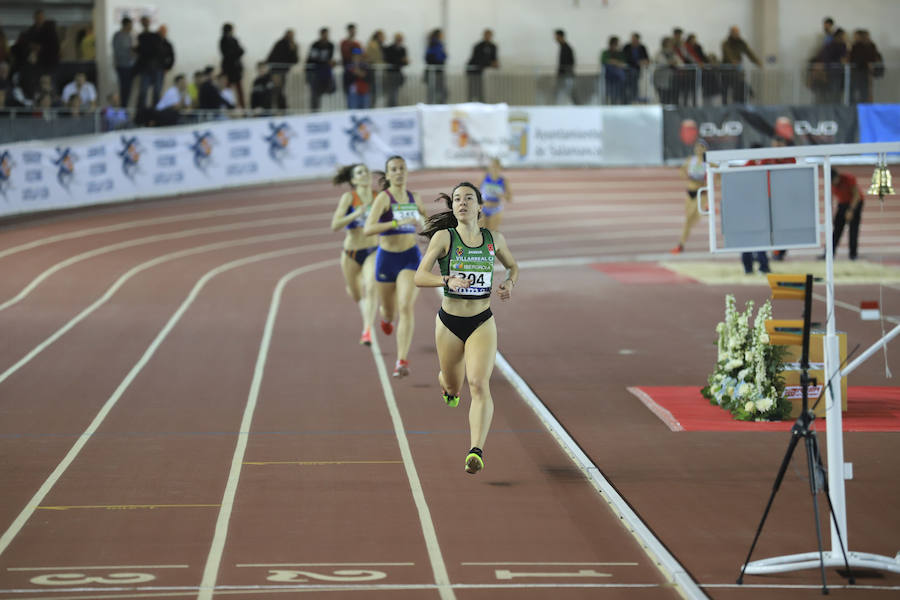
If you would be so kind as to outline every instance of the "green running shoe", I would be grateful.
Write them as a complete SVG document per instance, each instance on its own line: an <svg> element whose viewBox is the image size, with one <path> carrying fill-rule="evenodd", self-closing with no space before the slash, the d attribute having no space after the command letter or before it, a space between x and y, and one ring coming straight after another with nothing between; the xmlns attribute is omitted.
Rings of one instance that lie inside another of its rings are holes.
<svg viewBox="0 0 900 600"><path fill-rule="evenodd" d="M475 474L484 468L484 463L481 449L473 447L468 454L466 458L465 469L468 474Z"/></svg>
<svg viewBox="0 0 900 600"><path fill-rule="evenodd" d="M447 393L447 392L442 390L442 398L446 405L450 407L457 407L460 399L458 395L452 396Z"/></svg>

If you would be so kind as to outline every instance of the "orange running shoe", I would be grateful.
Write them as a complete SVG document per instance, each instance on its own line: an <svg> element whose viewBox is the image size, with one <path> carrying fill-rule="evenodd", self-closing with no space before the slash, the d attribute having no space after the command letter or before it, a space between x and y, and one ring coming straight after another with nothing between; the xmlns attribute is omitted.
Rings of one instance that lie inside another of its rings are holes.
<svg viewBox="0 0 900 600"><path fill-rule="evenodd" d="M393 331L393 326L391 322L382 320L380 323L381 328L385 335L390 335Z"/></svg>
<svg viewBox="0 0 900 600"><path fill-rule="evenodd" d="M371 346L372 343L370 329L365 329L362 333L359 344L367 346Z"/></svg>
<svg viewBox="0 0 900 600"><path fill-rule="evenodd" d="M406 360L398 360L396 363L395 368L393 372L393 377L400 379L405 377L409 375L409 362Z"/></svg>
<svg viewBox="0 0 900 600"><path fill-rule="evenodd" d="M679 244L670 250L671 255L672 254L678 254L683 253L684 249L683 245Z"/></svg>

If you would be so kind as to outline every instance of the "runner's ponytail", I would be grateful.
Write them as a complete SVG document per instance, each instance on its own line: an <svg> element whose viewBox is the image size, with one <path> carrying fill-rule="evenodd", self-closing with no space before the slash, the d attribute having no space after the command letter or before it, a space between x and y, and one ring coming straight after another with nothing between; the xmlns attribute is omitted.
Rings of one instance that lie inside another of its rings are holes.
<svg viewBox="0 0 900 600"><path fill-rule="evenodd" d="M419 235L431 239L435 233L441 230L451 228L455 228L458 224L457 219L451 210L440 212L432 215L426 218L424 224L423 228ZM452 199L448 195L441 193L435 201L443 201L447 204L448 208L452 206Z"/></svg>

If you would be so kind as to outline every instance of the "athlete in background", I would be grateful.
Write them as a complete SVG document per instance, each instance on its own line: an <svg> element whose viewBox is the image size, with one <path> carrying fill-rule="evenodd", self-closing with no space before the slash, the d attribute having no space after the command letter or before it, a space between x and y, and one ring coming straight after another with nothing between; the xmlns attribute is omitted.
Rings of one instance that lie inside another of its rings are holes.
<svg viewBox="0 0 900 600"><path fill-rule="evenodd" d="M484 227L494 231L498 230L502 219L503 203L512 201L512 195L508 182L501 172L501 164L498 158L492 158L481 184L480 190L483 200L482 211Z"/></svg>
<svg viewBox="0 0 900 600"><path fill-rule="evenodd" d="M375 275L380 302L382 331L389 336L393 331L393 320L397 318L397 359L393 373L394 378L403 378L409 374L408 354L414 330L414 304L419 292L413 280L421 258L415 235L417 223L427 215L417 195L406 189L407 169L405 160L399 156L392 156L386 162L383 189L376 197L364 227L365 235L379 235L378 249L376 253Z"/></svg>
<svg viewBox="0 0 900 600"><path fill-rule="evenodd" d="M375 236L363 233L363 227L374 200L369 169L363 163L340 167L333 179L335 185L348 183L352 189L342 195L331 221L331 229L336 232L345 227L346 231L341 258L341 266L348 294L359 306L362 313L363 327L360 344L371 345L371 328L374 322L376 306L376 293L374 279L375 253L378 244Z"/></svg>

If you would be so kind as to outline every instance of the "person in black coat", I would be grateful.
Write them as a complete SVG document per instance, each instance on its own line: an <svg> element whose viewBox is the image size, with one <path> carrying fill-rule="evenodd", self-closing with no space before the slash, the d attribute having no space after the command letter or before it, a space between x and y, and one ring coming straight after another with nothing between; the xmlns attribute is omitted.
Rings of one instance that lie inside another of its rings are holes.
<svg viewBox="0 0 900 600"><path fill-rule="evenodd" d="M230 23L224 23L222 30L222 36L219 43L219 46L222 57L221 67L228 79L228 84L235 89L236 93L238 106L242 108L245 106L242 82L243 76L243 66L241 60L244 50L234 35L234 26Z"/></svg>
<svg viewBox="0 0 900 600"><path fill-rule="evenodd" d="M274 74L279 73L284 77L291 67L299 62L299 54L298 47L294 39L294 30L288 29L283 36L274 45L268 56L266 61L269 65L270 73Z"/></svg>
<svg viewBox="0 0 900 600"><path fill-rule="evenodd" d="M158 33L150 31L150 17L144 16L140 21L143 31L138 35L136 51L135 73L139 74L139 90L137 102L138 109L155 107L161 96L163 77L162 59L163 49L162 39ZM146 98L148 88L152 88L152 101L148 104Z"/></svg>
<svg viewBox="0 0 900 600"><path fill-rule="evenodd" d="M492 41L493 33L489 28L483 31L483 39L473 47L472 55L467 64L468 101L484 102L483 83L483 71L487 68L495 68L499 67L497 46Z"/></svg>
<svg viewBox="0 0 900 600"><path fill-rule="evenodd" d="M630 104L638 98L638 86L642 68L649 64L649 56L645 47L641 42L640 34L636 33L632 33L630 42L624 46L622 50L628 67L625 74L625 96L624 100L625 104Z"/></svg>

